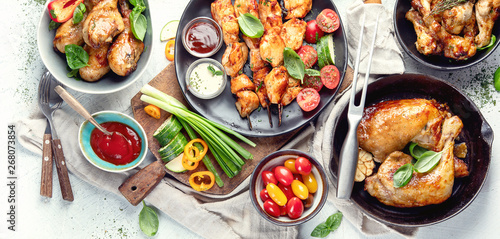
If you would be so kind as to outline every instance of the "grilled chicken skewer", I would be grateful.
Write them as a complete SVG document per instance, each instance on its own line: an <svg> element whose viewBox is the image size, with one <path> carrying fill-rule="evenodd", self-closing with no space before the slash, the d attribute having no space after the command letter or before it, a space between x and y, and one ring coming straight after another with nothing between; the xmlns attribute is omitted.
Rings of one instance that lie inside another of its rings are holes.
<svg viewBox="0 0 500 239"><path fill-rule="evenodd" d="M278 126L282 125L281 124L282 118L282 107L283 109L282 99L287 89L289 81L289 77L287 70L284 66L278 66L280 67L273 68L269 74L264 78L264 83L266 87L268 97L271 104L278 104Z"/></svg>
<svg viewBox="0 0 500 239"><path fill-rule="evenodd" d="M231 79L231 92L236 95L237 99L235 104L237 109L239 113L242 118L247 118L248 120L250 129L252 129L252 125L249 117L250 113L259 107L259 98L255 92L255 86L253 82L244 74L240 74L240 75L236 77Z"/></svg>
<svg viewBox="0 0 500 239"><path fill-rule="evenodd" d="M270 71L269 67L265 66L265 67L253 72L253 82L255 87L255 91L259 99L260 103L262 107L267 109L268 114L268 118L270 125L271 129L273 127L270 108L269 105L269 99L267 93L267 89L264 80Z"/></svg>

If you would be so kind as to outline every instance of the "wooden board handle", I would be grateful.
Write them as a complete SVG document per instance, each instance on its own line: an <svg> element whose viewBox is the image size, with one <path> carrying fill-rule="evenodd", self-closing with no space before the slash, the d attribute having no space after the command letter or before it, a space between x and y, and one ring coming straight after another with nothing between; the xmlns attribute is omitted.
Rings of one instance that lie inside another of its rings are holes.
<svg viewBox="0 0 500 239"><path fill-rule="evenodd" d="M155 161L142 169L135 174L130 177L121 185L120 184L119 190L122 194L131 204L135 206L139 204L156 186L162 179L166 174L165 166L159 161Z"/></svg>
<svg viewBox="0 0 500 239"><path fill-rule="evenodd" d="M63 199L68 201L72 201L75 199L74 198L69 178L68 172L64 155L60 139L54 139L52 142L52 148L54 153L56 166L57 171Z"/></svg>
<svg viewBox="0 0 500 239"><path fill-rule="evenodd" d="M43 145L42 162L41 182L40 191L40 195L43 196L51 198L52 196L52 183L53 165L53 161L51 143L51 135L49 134L44 134L43 138L42 147Z"/></svg>

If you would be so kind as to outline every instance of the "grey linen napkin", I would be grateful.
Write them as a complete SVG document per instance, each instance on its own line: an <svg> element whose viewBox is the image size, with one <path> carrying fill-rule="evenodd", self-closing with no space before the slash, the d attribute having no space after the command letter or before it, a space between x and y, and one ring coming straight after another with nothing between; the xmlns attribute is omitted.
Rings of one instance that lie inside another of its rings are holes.
<svg viewBox="0 0 500 239"><path fill-rule="evenodd" d="M261 218L253 207L248 196L248 188L249 178L245 181L229 195L221 196L215 196L199 193L171 178L165 178L145 200L195 233L206 238L261 238L264 234L266 238L296 238L301 227L279 227ZM62 142L68 167L71 173L83 180L95 186L109 191L121 196L118 187L130 176L135 173L137 169L122 173L109 173L98 169L86 161L79 149L77 141L77 132L83 119L65 105L61 110L56 111L54 118L56 128L60 135L70 135L74 137L63 137ZM374 74L387 74L402 73L404 69L401 53L395 43L392 28L392 20L389 13L380 5L369 4L365 6L361 0L356 0L349 9L347 17L350 55L354 55L355 49L351 44L356 44L360 26L357 20L364 10L368 13L367 17L378 11L382 11L372 69ZM349 89L344 94L337 96L325 111L319 116L316 126L312 123L307 127L294 139L287 143L283 148L295 148L312 153L328 170L331 157L332 135L337 117L348 101ZM332 204L342 212L347 220L360 229L365 234L374 235L392 232L398 232L405 236L413 236L416 231L388 227L365 216L358 208L348 201L336 200L334 187L330 187L328 204ZM41 155L41 143L46 121L40 112L27 119L20 120L17 124L20 130L19 137L21 145L33 152ZM129 98L125 97L115 97L111 100L104 98L81 97L80 101L90 112L94 112L105 109L113 109L130 115ZM148 159L141 166L143 167L154 160L150 153ZM366 28L368 32L374 28L367 24ZM363 60L360 65L367 64Z"/></svg>

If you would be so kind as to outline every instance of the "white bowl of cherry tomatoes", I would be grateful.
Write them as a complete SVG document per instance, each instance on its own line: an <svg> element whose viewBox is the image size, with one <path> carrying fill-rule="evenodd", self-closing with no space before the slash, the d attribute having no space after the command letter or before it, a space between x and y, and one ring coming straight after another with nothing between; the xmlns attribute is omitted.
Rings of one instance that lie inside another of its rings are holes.
<svg viewBox="0 0 500 239"><path fill-rule="evenodd" d="M250 194L251 200L258 213L267 220L275 224L282 226L293 226L301 224L311 219L319 212L326 202L328 194L328 187L327 178L324 170L317 160L308 154L298 150L288 149L274 152L264 157L256 167L251 175L250 188Z"/></svg>

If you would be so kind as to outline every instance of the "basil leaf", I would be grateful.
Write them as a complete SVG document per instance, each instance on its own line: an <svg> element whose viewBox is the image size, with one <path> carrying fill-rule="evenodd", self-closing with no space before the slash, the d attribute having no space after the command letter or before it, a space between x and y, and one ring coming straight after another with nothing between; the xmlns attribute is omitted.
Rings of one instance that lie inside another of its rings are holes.
<svg viewBox="0 0 500 239"><path fill-rule="evenodd" d="M418 144L413 142L412 142L409 147L410 154L416 159L420 159L423 154L428 151L428 150L422 147L418 146Z"/></svg>
<svg viewBox="0 0 500 239"><path fill-rule="evenodd" d="M320 71L313 69L305 69L305 75L314 76L321 76Z"/></svg>
<svg viewBox="0 0 500 239"><path fill-rule="evenodd" d="M246 13L242 14L237 18L240 29L244 35L245 35L251 38L258 38L262 36L264 32L264 28L262 24L258 18L249 13Z"/></svg>
<svg viewBox="0 0 500 239"><path fill-rule="evenodd" d="M49 24L49 31L51 31L58 28L61 24L61 23L56 22L52 20L51 21Z"/></svg>
<svg viewBox="0 0 500 239"><path fill-rule="evenodd" d="M143 0L129 0L129 3L133 5L135 7L143 7L145 10L146 6Z"/></svg>
<svg viewBox="0 0 500 239"><path fill-rule="evenodd" d="M130 14L129 19L130 19L131 27L132 32L136 39L143 41L147 28L147 21L146 17L140 12L144 11L139 8L135 7Z"/></svg>
<svg viewBox="0 0 500 239"><path fill-rule="evenodd" d="M479 51L487 49L491 47L495 44L496 40L496 36L495 35L491 35L490 41L488 45L482 47L477 49L477 51Z"/></svg>
<svg viewBox="0 0 500 239"><path fill-rule="evenodd" d="M410 163L409 163L402 166L394 173L393 178L393 185L395 188L399 188L405 186L411 179L413 175L413 165Z"/></svg>
<svg viewBox="0 0 500 239"><path fill-rule="evenodd" d="M88 66L89 56L87 52L82 47L75 44L70 44L65 46L65 51L67 63L69 67L73 70Z"/></svg>
<svg viewBox="0 0 500 239"><path fill-rule="evenodd" d="M337 229L340 225L343 215L341 212L337 212L329 217L326 222L327 226L333 231Z"/></svg>
<svg viewBox="0 0 500 239"><path fill-rule="evenodd" d="M299 55L292 49L286 46L283 52L284 58L284 65L288 71L289 75L296 79L300 79L302 83L304 77L305 71L305 66Z"/></svg>
<svg viewBox="0 0 500 239"><path fill-rule="evenodd" d="M139 224L142 231L148 236L153 236L157 233L159 225L159 220L157 215L155 211L151 208L146 205L144 201L143 202L143 208L140 213L139 216Z"/></svg>
<svg viewBox="0 0 500 239"><path fill-rule="evenodd" d="M85 11L86 13L86 8L84 4L82 3L80 3L76 8L73 13L73 24L77 24L81 22L83 19Z"/></svg>
<svg viewBox="0 0 500 239"><path fill-rule="evenodd" d="M315 227L311 234L312 237L316 237L323 238L327 236L331 231L327 225L325 224L327 223L322 223Z"/></svg>
<svg viewBox="0 0 500 239"><path fill-rule="evenodd" d="M416 172L423 173L430 171L431 170L439 163L442 156L442 151L440 152L428 151L423 154L422 155L420 159L416 162L414 166Z"/></svg>

